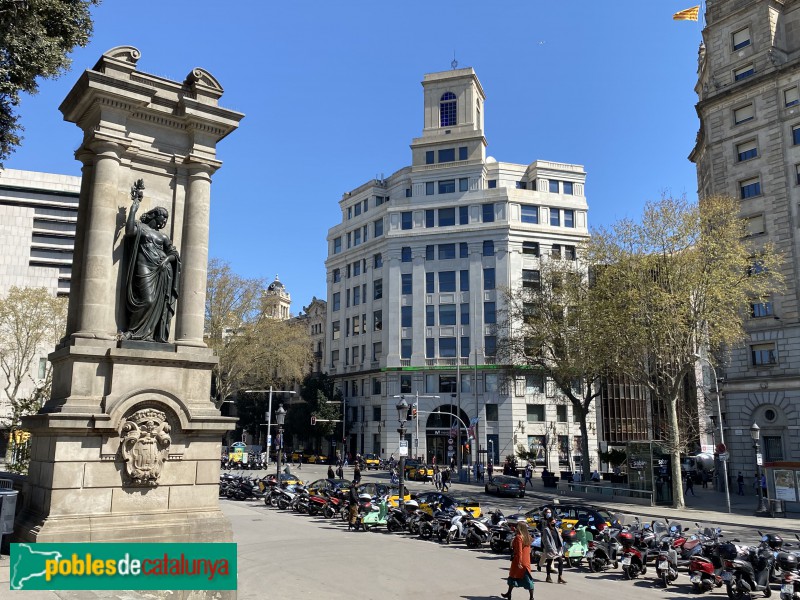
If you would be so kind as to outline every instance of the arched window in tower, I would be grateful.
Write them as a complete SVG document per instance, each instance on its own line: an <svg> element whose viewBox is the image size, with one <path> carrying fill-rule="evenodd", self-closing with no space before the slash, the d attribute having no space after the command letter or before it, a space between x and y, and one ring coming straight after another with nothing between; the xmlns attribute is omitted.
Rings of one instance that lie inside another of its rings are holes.
<svg viewBox="0 0 800 600"><path fill-rule="evenodd" d="M445 92L440 99L440 127L452 126L457 124L457 100L455 95L451 92Z"/></svg>

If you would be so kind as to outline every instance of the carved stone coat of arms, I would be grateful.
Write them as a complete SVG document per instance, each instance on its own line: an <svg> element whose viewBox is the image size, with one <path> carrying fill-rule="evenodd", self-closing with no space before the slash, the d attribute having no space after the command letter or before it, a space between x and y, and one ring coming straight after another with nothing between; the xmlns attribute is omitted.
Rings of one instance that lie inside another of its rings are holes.
<svg viewBox="0 0 800 600"><path fill-rule="evenodd" d="M167 459L171 442L170 429L165 413L151 408L138 410L127 418L121 430L120 449L130 484L137 486L157 486L164 461Z"/></svg>

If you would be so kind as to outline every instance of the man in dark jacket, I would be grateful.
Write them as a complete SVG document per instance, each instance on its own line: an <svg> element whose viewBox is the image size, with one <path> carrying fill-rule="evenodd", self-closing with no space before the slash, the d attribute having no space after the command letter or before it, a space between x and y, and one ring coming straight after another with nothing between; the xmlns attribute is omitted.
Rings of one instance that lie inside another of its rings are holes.
<svg viewBox="0 0 800 600"><path fill-rule="evenodd" d="M353 479L348 495L349 505L349 515L348 530L354 530L358 531L360 524L358 520L359 501L358 496L358 483Z"/></svg>

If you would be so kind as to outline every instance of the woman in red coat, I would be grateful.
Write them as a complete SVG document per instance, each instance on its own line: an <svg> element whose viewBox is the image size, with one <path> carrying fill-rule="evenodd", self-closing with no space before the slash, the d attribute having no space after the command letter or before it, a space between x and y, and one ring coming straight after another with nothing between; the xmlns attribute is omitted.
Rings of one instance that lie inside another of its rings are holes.
<svg viewBox="0 0 800 600"><path fill-rule="evenodd" d="M531 539L526 522L523 520L517 523L515 536L512 543L513 556L507 580L508 586L508 591L500 596L510 600L513 588L518 587L529 590L529 600L534 600L534 581L531 574L530 551L531 553Z"/></svg>

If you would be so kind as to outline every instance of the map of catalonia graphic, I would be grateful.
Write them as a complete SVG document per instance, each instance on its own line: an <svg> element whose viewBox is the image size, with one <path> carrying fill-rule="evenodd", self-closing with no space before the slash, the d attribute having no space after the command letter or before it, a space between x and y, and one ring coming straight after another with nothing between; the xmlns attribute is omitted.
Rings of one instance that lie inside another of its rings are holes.
<svg viewBox="0 0 800 600"><path fill-rule="evenodd" d="M50 551L46 552L33 550L29 544L22 543L17 545L15 553L15 559L11 565L10 572L10 586L11 590L20 590L24 589L24 584L27 580L45 576L45 564L47 560L60 560L62 557L61 553L56 551Z"/></svg>

